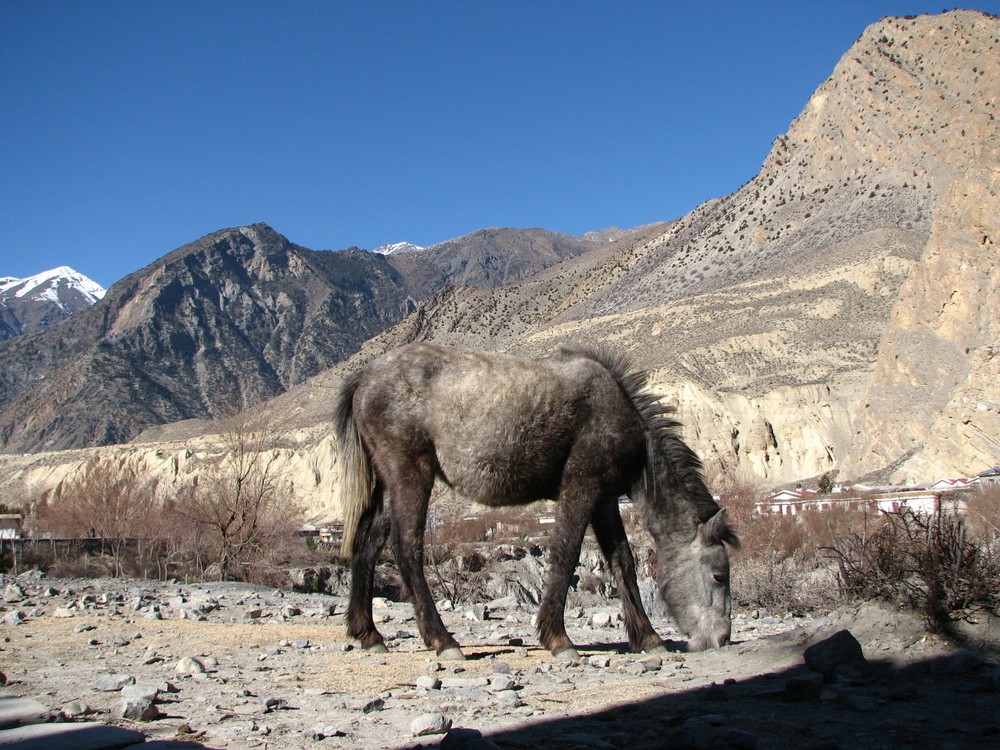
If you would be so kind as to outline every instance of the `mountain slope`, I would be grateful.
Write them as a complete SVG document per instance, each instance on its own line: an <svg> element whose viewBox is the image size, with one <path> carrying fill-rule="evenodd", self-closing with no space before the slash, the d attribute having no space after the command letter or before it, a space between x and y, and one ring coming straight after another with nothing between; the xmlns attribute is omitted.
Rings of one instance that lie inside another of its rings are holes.
<svg viewBox="0 0 1000 750"><path fill-rule="evenodd" d="M293 244L264 224L219 231L178 249L115 285L95 308L45 332L0 345L0 445L7 451L35 451L108 444L130 439L149 427L192 418L211 418L268 399L354 353L362 342L398 322L425 295L460 277L464 283L492 285L544 267L595 244L542 230L486 230L415 253L392 256L353 249L338 252L314 251Z"/></svg>
<svg viewBox="0 0 1000 750"><path fill-rule="evenodd" d="M426 248L418 253L393 253L388 261L404 275L414 297L423 299L446 285L464 285L482 287L495 287L510 284L557 263L580 254L601 243L601 239L584 239L540 229L491 228L482 230Z"/></svg>
<svg viewBox="0 0 1000 750"><path fill-rule="evenodd" d="M997 367L993 353L1000 331L996 294L997 228L997 104L1000 99L1000 20L972 10L936 16L883 20L866 30L772 148L759 175L735 193L707 203L670 225L625 238L501 289L445 288L390 332L364 346L359 358L418 338L541 354L566 341L607 342L632 354L677 401L690 435L714 471L753 475L774 483L839 469L857 476L874 472L919 479L913 472L973 473L1000 462L1000 391L989 375ZM956 314L941 315L952 304L971 321L959 327ZM956 415L942 422L941 409L952 409Z"/></svg>
<svg viewBox="0 0 1000 750"><path fill-rule="evenodd" d="M36 335L7 341L0 348L0 404L0 435L5 449L21 451L74 447L127 440L149 425L190 418L215 416L259 402L324 369L353 352L361 342L400 319L408 309L407 295L400 275L379 256L360 251L318 252L296 246L267 226L262 224L217 232L178 249L114 285L101 302L60 325Z"/></svg>
<svg viewBox="0 0 1000 750"><path fill-rule="evenodd" d="M95 282L70 268L63 266L23 279L7 277L0 279L0 339L38 332L88 308L104 296L105 290Z"/></svg>

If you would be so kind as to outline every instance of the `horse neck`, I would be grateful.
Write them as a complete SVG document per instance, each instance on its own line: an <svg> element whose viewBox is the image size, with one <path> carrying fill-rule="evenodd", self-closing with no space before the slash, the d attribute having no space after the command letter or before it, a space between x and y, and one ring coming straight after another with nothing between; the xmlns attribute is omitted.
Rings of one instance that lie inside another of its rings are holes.
<svg viewBox="0 0 1000 750"><path fill-rule="evenodd" d="M667 456L658 453L651 457L644 479L643 498L640 504L648 528L659 543L672 539L690 540L696 534L698 525L719 509L704 484L696 465L678 465Z"/></svg>

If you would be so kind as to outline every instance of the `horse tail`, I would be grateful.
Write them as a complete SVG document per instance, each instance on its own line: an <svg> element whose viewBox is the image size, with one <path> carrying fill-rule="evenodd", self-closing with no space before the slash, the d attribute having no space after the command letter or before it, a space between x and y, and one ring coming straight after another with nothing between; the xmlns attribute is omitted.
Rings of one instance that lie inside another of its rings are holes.
<svg viewBox="0 0 1000 750"><path fill-rule="evenodd" d="M349 558L353 553L354 539L362 515L372 504L375 485L375 478L370 458L362 440L354 415L354 396L361 382L361 372L348 376L341 388L335 412L335 425L342 469L339 485L339 504L344 514L344 525L341 546L341 554Z"/></svg>

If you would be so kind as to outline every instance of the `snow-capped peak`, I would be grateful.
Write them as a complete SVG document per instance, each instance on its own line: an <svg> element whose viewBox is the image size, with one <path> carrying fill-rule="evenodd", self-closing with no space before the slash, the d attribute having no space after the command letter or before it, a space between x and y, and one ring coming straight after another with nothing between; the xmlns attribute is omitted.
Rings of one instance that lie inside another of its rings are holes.
<svg viewBox="0 0 1000 750"><path fill-rule="evenodd" d="M408 242L398 242L400 243L386 244L376 248L373 252L386 255L413 253L422 251L424 248Z"/></svg>
<svg viewBox="0 0 1000 750"><path fill-rule="evenodd" d="M0 298L24 298L60 302L60 297L68 292L77 292L87 303L92 304L103 297L106 290L94 281L66 266L62 266L22 279L7 277L0 279Z"/></svg>

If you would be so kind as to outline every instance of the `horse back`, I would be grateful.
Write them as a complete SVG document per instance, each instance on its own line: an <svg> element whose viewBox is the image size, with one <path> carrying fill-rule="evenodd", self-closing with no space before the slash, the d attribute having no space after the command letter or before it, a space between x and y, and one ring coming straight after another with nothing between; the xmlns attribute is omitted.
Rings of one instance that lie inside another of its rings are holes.
<svg viewBox="0 0 1000 750"><path fill-rule="evenodd" d="M358 381L354 396L355 418L376 463L399 460L411 462L430 456L438 474L461 494L485 504L509 504L556 496L570 474L587 473L616 488L606 491L623 492L644 444L639 420L616 380L598 361L581 355L531 359L421 343L401 347L373 362Z"/></svg>

